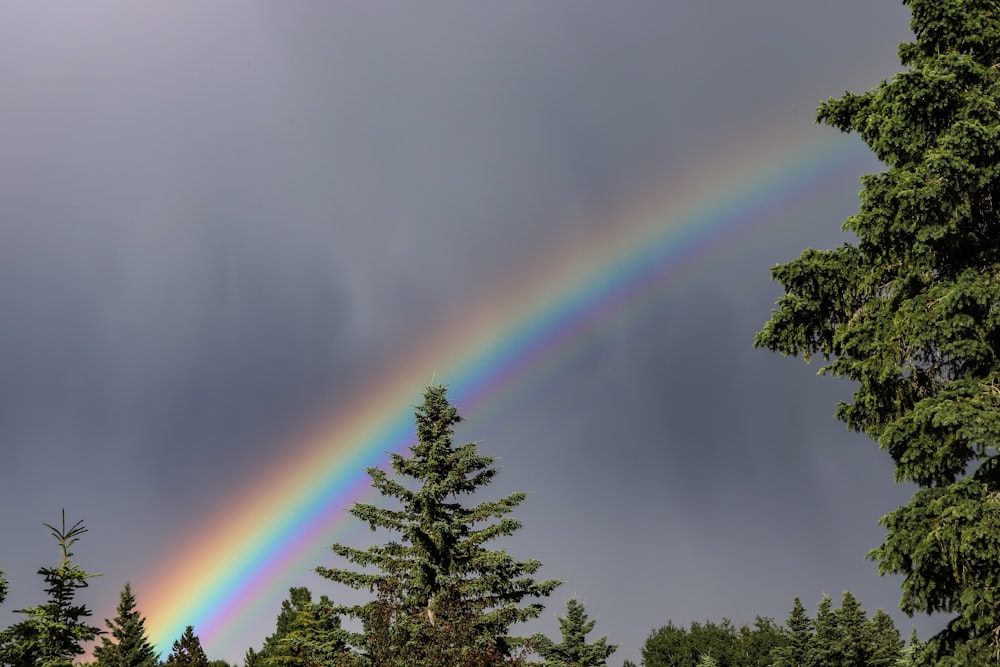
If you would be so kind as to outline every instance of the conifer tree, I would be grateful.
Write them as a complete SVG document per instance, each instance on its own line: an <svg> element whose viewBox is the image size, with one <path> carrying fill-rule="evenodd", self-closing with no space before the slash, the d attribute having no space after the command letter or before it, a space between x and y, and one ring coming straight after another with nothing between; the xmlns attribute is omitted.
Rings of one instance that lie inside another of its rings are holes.
<svg viewBox="0 0 1000 667"><path fill-rule="evenodd" d="M885 541L870 553L883 574L903 575L901 607L908 614L944 612L952 618L922 652L928 664L983 663L1000 648L1000 466L1000 189L1000 7L995 0L903 0L910 9L914 39L898 48L904 70L868 92L829 100L819 107L818 120L843 131L856 133L886 167L882 173L864 176L859 210L843 225L857 240L828 251L806 250L798 259L771 270L786 291L754 343L788 355L823 356L822 373L856 382L853 400L839 406L837 416L851 428L869 435L895 461L895 479L919 486L911 500L883 518Z"/></svg>
<svg viewBox="0 0 1000 667"><path fill-rule="evenodd" d="M145 628L145 619L136 608L136 601L131 588L130 582L126 582L121 592L116 617L112 620L104 620L115 642L105 635L101 639L101 645L94 648L93 654L98 667L154 667L158 662L159 657L148 638Z"/></svg>
<svg viewBox="0 0 1000 667"><path fill-rule="evenodd" d="M209 667L209 661L204 651L198 636L194 634L194 626L188 625L180 638L174 641L171 652L167 657L166 664L171 667Z"/></svg>
<svg viewBox="0 0 1000 667"><path fill-rule="evenodd" d="M335 612L333 603L324 594L318 603L313 603L310 589L303 587L292 587L289 591L289 599L282 602L282 607L276 622L276 632L267 638L260 653L248 657L264 667L315 667L332 664L345 651L344 633L341 629L339 616Z"/></svg>
<svg viewBox="0 0 1000 667"><path fill-rule="evenodd" d="M831 599L828 595L824 594L818 606L814 621L815 630L808 654L807 664L813 666L827 665L833 662L836 648L840 643L840 638Z"/></svg>
<svg viewBox="0 0 1000 667"><path fill-rule="evenodd" d="M867 644L866 663L868 667L894 667L904 658L902 641L899 632L890 616L884 610L880 609L873 614L868 626L867 633L868 640Z"/></svg>
<svg viewBox="0 0 1000 667"><path fill-rule="evenodd" d="M410 456L390 453L391 467L399 481L376 467L367 469L375 489L396 504L395 508L357 502L349 511L373 530L383 529L396 534L397 540L363 550L336 543L332 548L336 555L366 570L318 567L316 572L333 581L375 593L375 599L363 605L339 607L337 612L363 621L365 633L349 633L349 644L374 666L404 664L412 665L463 666L502 664L514 657L518 641L508 636L512 625L536 617L544 607L532 599L548 595L560 582L535 580L533 576L542 565L538 560L517 561L504 551L488 549L488 543L519 530L521 523L508 516L527 496L518 492L501 499L468 506L460 501L490 483L497 473L493 458L481 455L475 442L459 446L453 445L453 429L461 420L456 408L448 402L444 386L427 388L423 403L415 410L417 441L410 449Z"/></svg>
<svg viewBox="0 0 1000 667"><path fill-rule="evenodd" d="M596 620L589 620L583 604L574 598L567 600L567 616L558 618L563 641L557 644L542 634L533 635L533 648L544 660L544 665L554 667L603 667L606 663L607 658L617 650L617 645L607 645L607 637L602 637L592 644L587 643L586 635L592 631L596 624Z"/></svg>
<svg viewBox="0 0 1000 667"><path fill-rule="evenodd" d="M77 591L88 586L88 579L98 575L86 572L72 560L74 554L69 550L87 530L79 520L67 530L64 510L60 527L45 524L59 544L61 555L59 564L52 567L42 567L38 571L46 583L47 603L15 612L28 616L25 620L15 624L0 633L0 664L22 667L41 665L48 667L71 667L74 657L84 653L81 643L93 640L102 633L99 627L91 626L86 620L92 613L87 606L76 601Z"/></svg>
<svg viewBox="0 0 1000 667"><path fill-rule="evenodd" d="M865 613L856 597L849 591L845 591L842 595L841 606L833 612L833 620L836 626L835 636L826 659L831 667L839 666L848 667L855 665L867 665L867 658L869 653L868 620Z"/></svg>
<svg viewBox="0 0 1000 667"><path fill-rule="evenodd" d="M5 601L8 590L8 581L6 578L6 574L4 571L0 571L0 605Z"/></svg>
<svg viewBox="0 0 1000 667"><path fill-rule="evenodd" d="M813 624L799 598L795 597L793 603L793 607L786 622L787 643L772 650L772 663L774 667L806 667L810 664L809 659L810 647L813 640Z"/></svg>

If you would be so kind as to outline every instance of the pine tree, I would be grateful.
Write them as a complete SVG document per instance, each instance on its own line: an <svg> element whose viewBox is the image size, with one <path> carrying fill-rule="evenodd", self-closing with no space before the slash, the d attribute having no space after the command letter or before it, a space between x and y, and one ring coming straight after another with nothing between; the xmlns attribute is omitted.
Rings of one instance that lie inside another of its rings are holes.
<svg viewBox="0 0 1000 667"><path fill-rule="evenodd" d="M602 637L592 644L587 643L586 637L596 625L596 620L588 620L584 605L574 598L567 600L567 615L558 619L563 642L557 644L540 633L533 636L533 648L544 660L545 665L555 667L603 667L608 657L618 649L617 645L608 645L606 637Z"/></svg>
<svg viewBox="0 0 1000 667"><path fill-rule="evenodd" d="M0 605L5 601L7 595L9 582L6 578L6 572L0 570Z"/></svg>
<svg viewBox="0 0 1000 667"><path fill-rule="evenodd" d="M248 656L264 667L315 667L332 664L345 651L345 633L341 630L339 617L335 612L334 606L327 596L322 596L318 603L313 603L311 592L306 587L294 587L289 589L289 599L282 602L282 607L276 622L276 632L267 638L260 653Z"/></svg>
<svg viewBox="0 0 1000 667"><path fill-rule="evenodd" d="M126 582L121 592L116 617L112 620L104 620L115 642L105 636L101 638L101 645L95 647L93 652L96 663L99 667L153 667L158 663L159 657L146 634L144 617L136 610L136 601L129 582Z"/></svg>
<svg viewBox="0 0 1000 667"><path fill-rule="evenodd" d="M952 615L945 629L929 642L927 661L980 663L997 654L1000 620L1000 417L1000 135L1000 7L995 0L903 0L910 8L914 40L898 48L904 71L864 94L849 93L820 105L819 121L859 136L886 167L884 172L864 177L859 211L843 224L858 240L829 251L806 250L798 259L771 270L786 291L754 344L790 355L823 355L822 373L857 382L852 402L841 404L836 415L855 430L869 434L894 460L896 479L919 485L911 501L882 518L886 540L870 553L883 574L903 575L901 607L908 614L944 612Z"/></svg>
<svg viewBox="0 0 1000 667"><path fill-rule="evenodd" d="M180 638L173 643L171 653L167 656L166 665L172 667L209 667L209 661L202 647L199 637L195 635L193 626L188 625Z"/></svg>
<svg viewBox="0 0 1000 667"><path fill-rule="evenodd" d="M537 582L533 577L542 564L538 560L517 561L504 551L487 549L487 543L515 532L522 524L508 516L527 496L518 492L501 499L468 506L459 501L490 483L497 473L493 458L480 455L477 444L453 445L453 427L461 421L457 409L449 403L444 386L427 388L423 404L415 410L417 439L408 456L390 454L392 470L402 481L397 481L376 467L368 470L374 488L398 504L397 509L356 502L350 512L373 530L380 528L398 534L398 540L363 550L336 543L332 548L336 555L370 571L317 567L320 575L355 589L367 589L377 596L367 604L337 608L339 613L363 621L365 633L350 633L348 642L376 666L395 664L426 665L479 665L500 664L509 661L518 642L507 636L512 625L538 616L543 606L527 600L547 595L560 583L556 581Z"/></svg>
<svg viewBox="0 0 1000 667"><path fill-rule="evenodd" d="M808 662L810 649L813 639L813 624L799 598L795 597L793 603L793 607L786 622L787 644L775 648L772 652L772 663L774 667L806 667L812 663Z"/></svg>
<svg viewBox="0 0 1000 667"><path fill-rule="evenodd" d="M883 610L879 609L873 615L869 623L866 634L868 639L866 657L866 667L895 667L904 656L903 651L903 644L899 632L890 616Z"/></svg>
<svg viewBox="0 0 1000 667"><path fill-rule="evenodd" d="M44 524L56 539L61 551L60 563L53 567L42 567L38 571L46 583L47 604L15 611L28 617L0 633L0 664L22 667L41 665L48 667L71 667L74 657L84 653L81 643L93 640L103 633L100 628L89 625L86 620L92 613L85 605L75 602L77 591L88 586L88 580L96 575L85 571L73 562L71 548L87 530L80 520L67 530L63 510L61 527L57 528L49 524Z"/></svg>
<svg viewBox="0 0 1000 667"><path fill-rule="evenodd" d="M818 667L832 664L835 659L836 648L840 643L839 630L830 597L824 593L819 604L818 604L814 622L815 631L809 648L807 664L813 667Z"/></svg>
<svg viewBox="0 0 1000 667"><path fill-rule="evenodd" d="M867 665L867 658L869 651L867 632L869 622L864 611L856 597L849 591L845 591L842 595L841 606L833 612L833 620L836 626L835 640L826 658L830 667L853 667L859 665Z"/></svg>

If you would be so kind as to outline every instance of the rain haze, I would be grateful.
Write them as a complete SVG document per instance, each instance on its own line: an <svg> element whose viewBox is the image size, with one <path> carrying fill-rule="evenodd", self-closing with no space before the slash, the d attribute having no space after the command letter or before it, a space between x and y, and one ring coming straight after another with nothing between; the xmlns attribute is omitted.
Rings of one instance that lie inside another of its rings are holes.
<svg viewBox="0 0 1000 667"><path fill-rule="evenodd" d="M57 549L42 522L83 519L89 531L74 551L82 567L101 574L83 594L99 624L112 615L123 583L131 579L142 611L149 614L143 594L176 551L234 498L245 497L276 462L299 455L293 436L377 382L446 322L456 323L523 270L612 225L635 199L669 187L695 164L704 171L740 146L758 146L762 167L785 136L834 136L837 130L813 124L819 100L872 87L899 70L896 46L909 38L907 10L892 0L721 2L220 2L0 4L0 364L0 565L13 584L0 623L43 598L37 567L55 562ZM486 496L519 490L533 492L515 515L525 527L498 548L545 563L540 575L564 580L534 627L556 638L565 600L576 594L618 651L609 662L638 661L643 639L667 621L785 619L796 595L812 610L822 594L852 590L868 610L885 607L906 637L911 626L932 631L937 620L909 619L897 611L900 579L882 577L864 555L882 539L877 519L908 498L911 489L894 484L888 457L833 418L836 402L850 397L850 385L815 376L816 367L751 347L779 292L767 270L809 247L830 247L849 239L839 227L856 209L860 175L880 168L855 137L840 136L859 156L779 221L737 242L719 241L660 298L603 325L572 358L512 389L501 404L466 413L459 440L474 440L504 468ZM204 640L209 657L237 663L273 629L281 594L227 641ZM338 601L343 589L303 571L303 584ZM708 180L722 201L735 183ZM369 532L349 533L359 547L372 543ZM312 563L334 565L333 554L320 550Z"/></svg>

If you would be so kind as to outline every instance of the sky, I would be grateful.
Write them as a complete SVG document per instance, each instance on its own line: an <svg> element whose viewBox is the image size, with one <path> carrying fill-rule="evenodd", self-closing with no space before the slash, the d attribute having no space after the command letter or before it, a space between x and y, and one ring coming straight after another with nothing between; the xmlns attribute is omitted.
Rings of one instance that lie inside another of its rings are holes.
<svg viewBox="0 0 1000 667"><path fill-rule="evenodd" d="M83 568L101 574L82 595L101 625L128 579L159 638L184 630L167 624L166 604L217 624L201 635L209 656L237 663L270 632L289 584L345 601L352 594L310 573L316 565L338 565L326 546L341 540L363 548L378 538L343 519L350 501L365 500L363 467L386 449L370 430L405 419L430 381L452 386L465 419L458 441L476 440L503 470L482 498L531 491L515 515L525 526L497 547L544 563L540 576L564 580L533 627L556 638L566 599L577 596L618 651L609 662L636 661L647 634L670 621L785 619L796 595L812 610L822 595L853 591L869 611L885 607L903 631L933 632L941 621L898 613L899 578L881 577L864 555L882 539L878 518L907 500L913 489L894 484L888 456L832 417L852 386L751 345L780 292L767 270L803 251L852 240L839 227L856 209L860 175L881 169L857 139L813 123L820 100L871 88L900 69L895 49L910 36L906 8L890 0L699 2L241 2L3 3L0 9L0 432L0 565L13 584L0 624L44 598L37 568L57 561L57 547L43 524L82 519L89 531L73 551ZM291 500L324 484L334 490L307 544L244 571L235 567L241 552L262 551L265 536L292 543L300 527ZM183 581L225 570L233 561L228 613ZM358 453L322 469L321 450ZM237 520L260 533L227 538ZM384 441L404 452L407 438Z"/></svg>

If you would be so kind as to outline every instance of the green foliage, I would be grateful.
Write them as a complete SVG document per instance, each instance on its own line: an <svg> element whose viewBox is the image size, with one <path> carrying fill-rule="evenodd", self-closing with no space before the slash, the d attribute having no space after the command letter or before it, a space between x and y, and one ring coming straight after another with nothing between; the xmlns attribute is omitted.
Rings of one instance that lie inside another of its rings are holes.
<svg viewBox="0 0 1000 667"><path fill-rule="evenodd" d="M144 617L136 610L136 601L129 582L126 582L121 592L115 620L104 620L115 642L105 636L101 638L101 645L95 647L93 652L96 664L102 667L153 667L158 663L159 657L146 634Z"/></svg>
<svg viewBox="0 0 1000 667"><path fill-rule="evenodd" d="M204 651L199 638L195 635L193 626L188 625L180 638L173 643L171 653L167 656L166 664L170 667L209 667L209 661Z"/></svg>
<svg viewBox="0 0 1000 667"><path fill-rule="evenodd" d="M587 644L586 637L596 625L596 620L588 620L584 605L574 598L567 600L567 616L559 618L562 642L558 644L541 634L534 635L532 639L533 648L544 660L545 665L553 667L603 667L608 657L617 650L617 645L608 645L605 636L591 644Z"/></svg>
<svg viewBox="0 0 1000 667"><path fill-rule="evenodd" d="M5 575L7 574L3 571L0 571L0 605L5 601L8 591L8 587L9 583Z"/></svg>
<svg viewBox="0 0 1000 667"><path fill-rule="evenodd" d="M45 581L48 603L15 612L28 616L25 620L15 624L0 633L0 664L16 667L40 666L49 667L71 667L74 657L85 653L80 643L93 640L101 634L101 630L88 624L86 620L91 614L89 608L75 601L77 590L87 587L89 579L97 575L85 571L72 561L73 554L70 549L86 531L81 520L67 530L63 511L61 527L57 528L49 524L44 524L56 539L61 551L60 563L53 567L42 567L38 571Z"/></svg>
<svg viewBox="0 0 1000 667"><path fill-rule="evenodd" d="M264 646L259 654L248 653L245 659L246 667L268 667L318 667L335 663L345 651L345 635L332 603L326 596L322 596L318 603L313 603L311 592L306 587L294 587L289 590L289 599L284 601L276 622L276 632L265 640Z"/></svg>
<svg viewBox="0 0 1000 667"><path fill-rule="evenodd" d="M843 595L840 607L833 610L831 599L825 594L818 606L815 621L810 620L799 598L795 599L792 610L786 624L787 644L772 651L773 667L892 667L903 657L900 636L890 616L881 610L876 611L870 620L853 594L847 590Z"/></svg>
<svg viewBox="0 0 1000 667"><path fill-rule="evenodd" d="M799 598L795 599L785 627L775 624L771 619L758 617L753 625L736 628L730 621L694 623L686 630L670 623L650 634L642 648L644 667L697 667L710 661L721 667L893 667L903 658L902 643L891 618L880 609L869 620L857 599L849 592L845 592L840 607L834 610L830 598L824 595L817 608L815 620L809 618Z"/></svg>
<svg viewBox="0 0 1000 667"><path fill-rule="evenodd" d="M795 597L793 607L786 622L787 642L774 648L771 653L773 667L803 667L807 662L813 641L814 626L799 598Z"/></svg>
<svg viewBox="0 0 1000 667"><path fill-rule="evenodd" d="M335 543L333 553L364 570L318 567L316 572L338 583L375 593L375 599L363 605L336 608L337 612L363 621L365 633L347 633L348 644L359 651L365 662L376 666L401 664L416 665L486 665L510 662L521 642L507 636L512 625L536 617L544 607L538 602L523 604L529 599L548 595L560 582L552 581L536 582L532 575L542 566L538 560L517 561L504 551L487 549L487 543L513 533L522 525L508 515L527 497L523 492L468 507L459 500L491 482L497 473L493 458L480 455L476 443L453 446L453 428L461 419L456 408L449 403L443 386L427 388L423 404L416 409L417 443L410 448L410 457L391 453L391 468L401 482L375 467L368 470L374 488L384 497L396 500L398 510L357 502L350 512L373 529L381 528L396 534L399 540L362 550Z"/></svg>
<svg viewBox="0 0 1000 667"><path fill-rule="evenodd" d="M781 629L770 619L758 617L753 626L744 625L738 628L727 619L720 622L692 623L688 629L677 627L671 622L650 634L641 650L644 667L695 667L707 660L713 661L721 667L758 667L772 664L772 653L786 644L786 639Z"/></svg>
<svg viewBox="0 0 1000 667"><path fill-rule="evenodd" d="M822 373L852 380L858 384L852 402L841 404L836 414L851 428L868 434L894 459L897 479L920 485L912 500L883 518L886 541L870 553L882 573L903 575L901 607L905 612L952 613L946 629L930 642L928 664L954 659L975 660L998 648L996 628L1000 626L1000 403L1000 233L997 208L1000 203L1000 8L995 0L907 0L915 41L899 46L904 71L870 91L829 100L819 107L819 121L860 136L887 170L864 178L859 211L843 225L858 241L830 251L806 250L798 259L771 270L786 291L754 344L790 355L823 355Z"/></svg>

